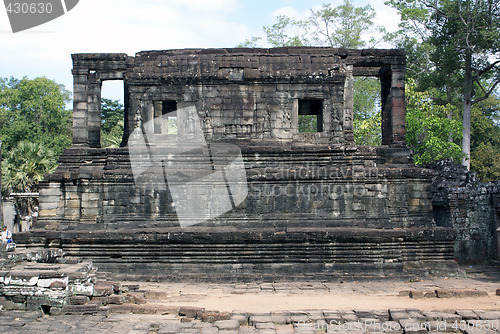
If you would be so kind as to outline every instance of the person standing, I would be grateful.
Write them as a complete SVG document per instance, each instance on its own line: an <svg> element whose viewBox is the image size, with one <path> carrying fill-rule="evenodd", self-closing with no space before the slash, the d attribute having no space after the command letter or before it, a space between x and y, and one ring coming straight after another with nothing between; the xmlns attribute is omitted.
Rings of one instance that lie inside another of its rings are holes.
<svg viewBox="0 0 500 334"><path fill-rule="evenodd" d="M1 235L1 239L2 243L11 243L13 242L12 237L12 232L9 230L8 230L6 226L3 226L2 234Z"/></svg>

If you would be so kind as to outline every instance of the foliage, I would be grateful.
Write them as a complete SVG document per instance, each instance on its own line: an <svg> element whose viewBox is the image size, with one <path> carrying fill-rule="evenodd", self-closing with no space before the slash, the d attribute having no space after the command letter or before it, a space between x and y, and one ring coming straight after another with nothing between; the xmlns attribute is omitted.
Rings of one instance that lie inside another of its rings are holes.
<svg viewBox="0 0 500 334"><path fill-rule="evenodd" d="M354 119L363 120L373 117L376 113L380 111L380 103L381 87L379 78L369 77L354 77L354 102L353 106L354 112Z"/></svg>
<svg viewBox="0 0 500 334"><path fill-rule="evenodd" d="M311 16L307 23L308 26L312 27L312 40L314 45L328 45L332 47L351 48L360 48L366 46L367 43L363 39L361 35L373 26L373 20L376 14L373 8L369 5L362 7L354 7L353 1L345 0L343 4L335 8L328 4L324 4L320 10L315 11L311 10ZM371 45L375 43L375 40L370 40Z"/></svg>
<svg viewBox="0 0 500 334"><path fill-rule="evenodd" d="M492 94L489 98L475 105L472 110L471 135L471 170L475 171L483 182L500 180L500 99Z"/></svg>
<svg viewBox="0 0 500 334"><path fill-rule="evenodd" d="M430 79L428 84L436 88L443 87L443 95L448 103L452 103L455 92L461 91L460 97L463 111L463 136L462 149L465 155L462 163L468 167L469 162L467 158L470 153L470 129L472 105L485 99L493 93L500 82L500 61L498 57L500 53L500 3L496 0L390 0L386 2L398 10L401 16L401 27L406 39L415 38L427 46L429 59L432 63L426 76Z"/></svg>
<svg viewBox="0 0 500 334"><path fill-rule="evenodd" d="M471 169L476 172L481 181L485 182L494 181L500 180L500 149L489 142L481 142L478 147L471 151Z"/></svg>
<svg viewBox="0 0 500 334"><path fill-rule="evenodd" d="M300 133L316 133L317 131L317 116L315 115L299 115L298 122L298 128Z"/></svg>
<svg viewBox="0 0 500 334"><path fill-rule="evenodd" d="M124 114L123 105L117 100L113 100L102 98L101 101L101 147L105 148L108 147L119 147L122 141L122 137L124 132Z"/></svg>
<svg viewBox="0 0 500 334"><path fill-rule="evenodd" d="M298 21L283 15L277 16L277 22L269 27L262 27L267 36L267 40L272 46L277 47L298 46L302 46L308 44L306 37L307 33L307 23L303 21ZM289 34L291 30L292 35Z"/></svg>
<svg viewBox="0 0 500 334"><path fill-rule="evenodd" d="M373 45L377 42L372 38L368 42L363 39L361 35L373 27L373 20L375 16L375 10L369 5L362 7L355 7L353 1L348 0L344 0L343 4L333 8L330 4L324 4L320 10L312 10L308 19L304 20L299 20L283 15L276 17L277 22L271 26L267 26L263 27L267 42L274 47L297 46L310 46L314 45L344 48L357 48L366 47L368 44ZM261 38L259 37L253 37L238 45L241 47L256 47Z"/></svg>
<svg viewBox="0 0 500 334"><path fill-rule="evenodd" d="M70 94L64 87L44 77L35 78L31 80L25 77L21 80L13 78L0 78L0 136L3 151L9 151L22 141L29 141L41 144L52 151L56 157L71 144L71 111L65 109L65 104L69 102Z"/></svg>
<svg viewBox="0 0 500 334"><path fill-rule="evenodd" d="M12 192L34 192L38 191L38 182L43 179L43 175L48 173L55 169L57 162L52 151L46 148L43 144L25 141L21 141L11 150L4 157L2 161L2 192L6 195ZM35 204L31 199L27 199L20 202L22 211L29 214L32 210Z"/></svg>
<svg viewBox="0 0 500 334"><path fill-rule="evenodd" d="M381 146L381 129L380 82L377 78L365 77L355 77L353 84L354 88L353 119L353 130L354 140L356 145L368 145Z"/></svg>
<svg viewBox="0 0 500 334"><path fill-rule="evenodd" d="M237 47L244 48L254 48L258 47L258 43L261 39L261 37L255 37L255 36L248 39L247 39L243 42L237 45Z"/></svg>
<svg viewBox="0 0 500 334"><path fill-rule="evenodd" d="M415 163L420 165L425 163L434 162L439 160L451 158L459 162L462 158L462 153L461 148L457 143L461 138L461 124L456 120L447 117L455 107L449 104L443 106L433 103L431 96L427 91L418 93L415 89L415 84L413 80L409 80L406 91L406 141L408 146L413 150ZM452 138L449 141L450 133Z"/></svg>
<svg viewBox="0 0 500 334"><path fill-rule="evenodd" d="M354 118L354 140L356 145L364 145L381 146L381 113L377 112L368 117L364 118Z"/></svg>

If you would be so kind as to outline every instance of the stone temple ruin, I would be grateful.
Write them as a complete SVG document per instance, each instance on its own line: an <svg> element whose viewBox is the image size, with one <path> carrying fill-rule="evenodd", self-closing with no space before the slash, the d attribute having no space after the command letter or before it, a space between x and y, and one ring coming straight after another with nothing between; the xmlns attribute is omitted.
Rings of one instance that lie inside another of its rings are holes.
<svg viewBox="0 0 500 334"><path fill-rule="evenodd" d="M410 151L405 145L405 109L404 96L405 54L399 50L348 50L344 49L292 47L272 49L195 49L139 52L133 57L122 54L76 54L72 55L74 83L73 146L61 155L59 168L40 184L40 215L35 229L15 236L19 246L60 248L69 259L92 260L100 269L122 277L204 280L261 280L387 276L398 277L458 271L453 252L454 230L449 227L437 227L433 219L430 184L434 171L413 165ZM382 147L355 146L353 136L353 80L355 76L379 77L381 83ZM101 83L106 80L123 80L125 100L123 141L120 148L100 149L100 115ZM179 132L195 133L184 125L187 118L198 118L191 125L199 126L202 136L195 140L179 140ZM301 133L298 123L305 115L316 121L316 133ZM225 168L238 159L245 178L236 180L230 176L236 169Z"/></svg>

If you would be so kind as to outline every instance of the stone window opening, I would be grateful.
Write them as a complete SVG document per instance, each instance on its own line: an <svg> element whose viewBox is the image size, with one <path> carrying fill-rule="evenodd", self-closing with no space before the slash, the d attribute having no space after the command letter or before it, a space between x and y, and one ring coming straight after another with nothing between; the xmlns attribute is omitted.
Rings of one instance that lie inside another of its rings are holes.
<svg viewBox="0 0 500 334"><path fill-rule="evenodd" d="M154 134L177 134L177 102L174 100L165 100L161 101L154 101Z"/></svg>
<svg viewBox="0 0 500 334"><path fill-rule="evenodd" d="M99 97L95 100L99 108L99 121L100 123L99 140L101 148L115 148L124 146L125 127L126 125L125 118L125 110L124 101L126 101L124 93L124 81L119 79L100 79L100 93L95 95Z"/></svg>
<svg viewBox="0 0 500 334"><path fill-rule="evenodd" d="M298 127L299 133L312 133L323 132L323 100L319 99L298 99Z"/></svg>
<svg viewBox="0 0 500 334"><path fill-rule="evenodd" d="M354 140L356 145L378 146L382 146L382 126L381 122L382 116L382 105L381 100L382 96L380 79L374 76L355 76L353 83L353 93L352 97L353 111L353 124Z"/></svg>

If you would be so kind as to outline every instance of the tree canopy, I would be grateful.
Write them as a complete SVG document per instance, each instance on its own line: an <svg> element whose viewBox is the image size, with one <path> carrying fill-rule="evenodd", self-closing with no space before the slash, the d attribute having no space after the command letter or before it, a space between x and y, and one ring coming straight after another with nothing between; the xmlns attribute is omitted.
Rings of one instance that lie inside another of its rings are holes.
<svg viewBox="0 0 500 334"><path fill-rule="evenodd" d="M101 101L101 147L105 148L110 147L119 147L121 143L124 130L124 113L123 106L119 100L113 100L102 98Z"/></svg>
<svg viewBox="0 0 500 334"><path fill-rule="evenodd" d="M386 2L398 10L401 16L401 32L403 45L409 46L411 40L420 47L409 48L410 53L427 71L419 73L419 84L423 87L427 85L441 91L448 103L452 103L456 93L460 91L459 98L462 104L463 133L462 148L464 155L462 162L465 166L470 167L471 131L471 124L472 106L486 99L495 92L497 86L500 82L500 16L500 3L496 0L390 0ZM425 55L416 56L415 50L426 51ZM422 64L424 59L428 61L427 65Z"/></svg>
<svg viewBox="0 0 500 334"><path fill-rule="evenodd" d="M26 78L21 79L9 78L0 78L0 139L2 143L2 150L9 151L16 147L19 142L24 141L39 143L53 152L56 157L71 145L71 111L65 108L70 99L70 93L61 85L44 77L30 79Z"/></svg>

